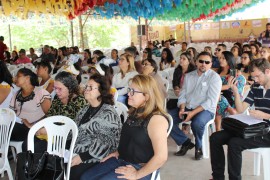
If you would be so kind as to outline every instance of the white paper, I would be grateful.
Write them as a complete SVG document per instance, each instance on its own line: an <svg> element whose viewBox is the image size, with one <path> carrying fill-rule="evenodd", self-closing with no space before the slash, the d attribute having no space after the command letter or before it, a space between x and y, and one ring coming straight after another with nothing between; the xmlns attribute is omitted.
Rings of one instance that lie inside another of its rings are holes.
<svg viewBox="0 0 270 180"><path fill-rule="evenodd" d="M232 115L228 116L228 117L236 119L240 121L249 125L257 124L265 121L262 120L264 119L259 119L249 115L243 114L239 114L235 115Z"/></svg>
<svg viewBox="0 0 270 180"><path fill-rule="evenodd" d="M18 117L16 117L16 122L22 124L23 124L22 119Z"/></svg>

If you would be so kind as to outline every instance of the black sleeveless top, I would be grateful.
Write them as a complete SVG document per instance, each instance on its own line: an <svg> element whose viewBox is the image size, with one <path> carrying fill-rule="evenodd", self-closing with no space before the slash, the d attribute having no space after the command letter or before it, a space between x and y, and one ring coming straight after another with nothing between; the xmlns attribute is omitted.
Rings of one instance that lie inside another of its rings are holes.
<svg viewBox="0 0 270 180"><path fill-rule="evenodd" d="M119 154L119 158L131 163L137 164L140 163L146 163L153 157L154 153L154 152L151 140L148 134L147 129L148 124L151 118L154 114L150 114L149 116L144 119L139 119L134 115L130 115L127 120L124 124L122 128L120 140L118 150ZM167 119L167 118L164 114L163 116Z"/></svg>

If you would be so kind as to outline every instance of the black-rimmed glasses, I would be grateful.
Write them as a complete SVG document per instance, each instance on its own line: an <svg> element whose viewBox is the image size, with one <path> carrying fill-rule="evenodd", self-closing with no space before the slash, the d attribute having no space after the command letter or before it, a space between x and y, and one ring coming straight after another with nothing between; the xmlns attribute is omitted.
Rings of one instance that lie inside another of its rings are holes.
<svg viewBox="0 0 270 180"><path fill-rule="evenodd" d="M127 90L128 94L129 92L132 97L135 93L140 93L145 94L143 92L137 91L132 88L128 88Z"/></svg>
<svg viewBox="0 0 270 180"><path fill-rule="evenodd" d="M90 85L86 85L84 88L85 92L87 90L88 91L92 91L94 89L99 89L97 87L93 87Z"/></svg>

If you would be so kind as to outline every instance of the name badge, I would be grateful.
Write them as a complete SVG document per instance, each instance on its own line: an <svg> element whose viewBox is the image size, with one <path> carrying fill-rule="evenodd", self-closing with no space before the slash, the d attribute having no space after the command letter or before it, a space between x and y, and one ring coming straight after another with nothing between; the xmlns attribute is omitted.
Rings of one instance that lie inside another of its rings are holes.
<svg viewBox="0 0 270 180"><path fill-rule="evenodd" d="M207 86L207 83L206 82L202 82L202 86Z"/></svg>

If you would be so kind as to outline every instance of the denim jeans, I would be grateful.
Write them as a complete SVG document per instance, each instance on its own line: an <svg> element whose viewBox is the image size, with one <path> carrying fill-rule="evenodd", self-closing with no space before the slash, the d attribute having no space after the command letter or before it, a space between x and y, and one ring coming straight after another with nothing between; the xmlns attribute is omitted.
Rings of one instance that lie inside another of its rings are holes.
<svg viewBox="0 0 270 180"><path fill-rule="evenodd" d="M135 169L139 170L142 166L138 164L132 164L121 159L117 159L113 157L102 163L100 163L96 165L92 168L87 171L86 170L82 176L81 176L80 180L90 180L88 179L95 180L123 180L116 177L120 175L121 174L116 174L114 170L121 166L132 165ZM140 179L142 180L150 180L152 174L150 174L146 176L142 178Z"/></svg>
<svg viewBox="0 0 270 180"><path fill-rule="evenodd" d="M193 132L195 139L195 145L196 149L201 148L202 146L202 137L204 132L205 126L214 116L215 115L211 112L207 110L204 110L194 116L191 120L191 128ZM173 126L170 135L173 138L177 145L182 145L188 138L179 127L179 123L182 122L182 119L180 119L179 114L180 109L179 108L175 108L175 109L168 110L168 113L172 116L173 120ZM186 111L191 111L187 109L186 109Z"/></svg>

